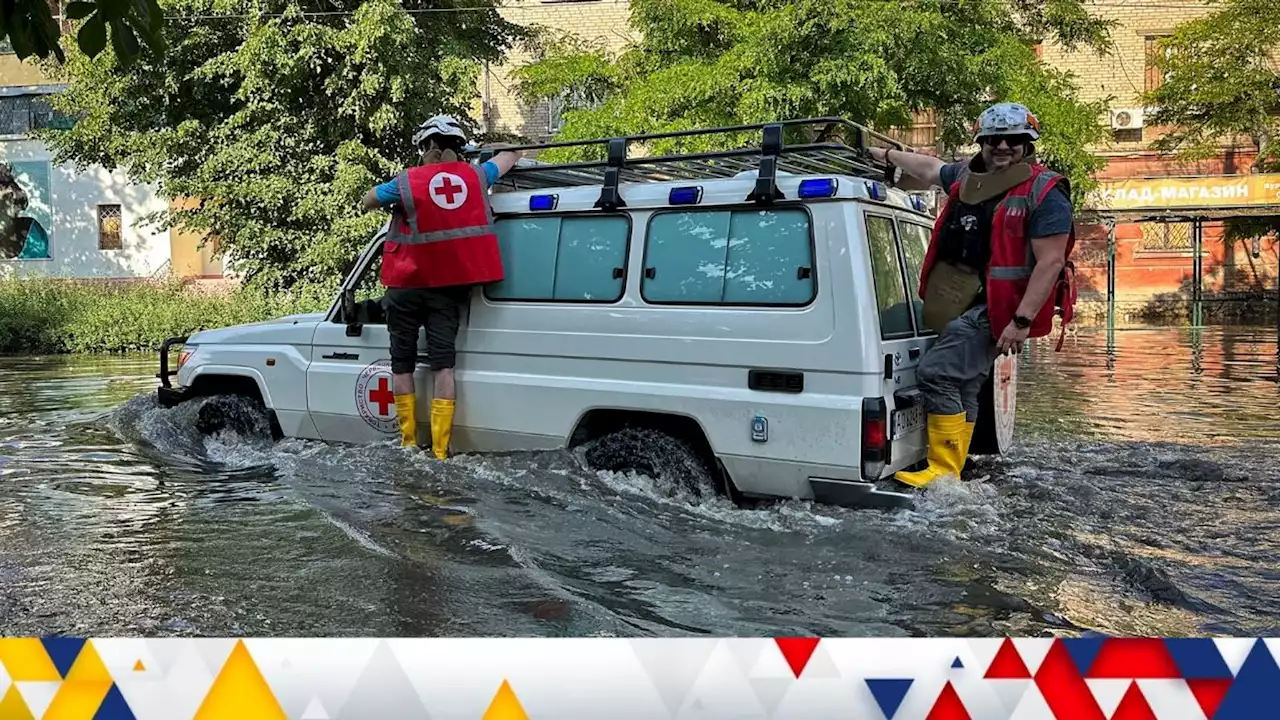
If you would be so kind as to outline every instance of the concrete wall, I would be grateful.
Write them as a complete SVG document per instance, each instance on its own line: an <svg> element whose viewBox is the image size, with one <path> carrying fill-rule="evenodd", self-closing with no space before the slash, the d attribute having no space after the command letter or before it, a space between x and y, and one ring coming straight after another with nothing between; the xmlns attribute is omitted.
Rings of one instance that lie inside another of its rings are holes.
<svg viewBox="0 0 1280 720"><path fill-rule="evenodd" d="M47 257L39 258L0 260L0 277L52 276L107 279L149 276L164 267L170 258L169 233L143 224L143 215L166 208L166 203L152 188L131 183L122 172L110 173L99 167L78 173L72 164L52 165L49 151L41 143L31 140L0 140L0 159L13 165L20 183L29 196L30 206L24 215L37 219L48 233ZM99 250L98 204L120 204L122 213L122 248L118 250Z"/></svg>

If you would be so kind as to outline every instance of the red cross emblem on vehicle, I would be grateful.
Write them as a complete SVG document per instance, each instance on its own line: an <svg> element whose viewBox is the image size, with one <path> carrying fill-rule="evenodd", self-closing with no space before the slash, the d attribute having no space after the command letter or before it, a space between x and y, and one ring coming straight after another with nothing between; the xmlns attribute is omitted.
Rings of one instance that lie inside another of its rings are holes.
<svg viewBox="0 0 1280 720"><path fill-rule="evenodd" d="M452 173L446 172L439 172L430 179L428 190L429 196L434 203L442 209L449 210L457 209L466 201L468 194L468 189L462 178Z"/></svg>
<svg viewBox="0 0 1280 720"><path fill-rule="evenodd" d="M369 425L381 433L391 434L398 431L398 421L389 360L379 360L366 367L357 378L355 385L355 403L358 414Z"/></svg>

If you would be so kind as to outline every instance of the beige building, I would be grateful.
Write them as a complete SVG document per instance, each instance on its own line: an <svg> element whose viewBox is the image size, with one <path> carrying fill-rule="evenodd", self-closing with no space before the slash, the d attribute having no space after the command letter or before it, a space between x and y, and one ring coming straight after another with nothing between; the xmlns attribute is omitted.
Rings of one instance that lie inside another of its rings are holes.
<svg viewBox="0 0 1280 720"><path fill-rule="evenodd" d="M628 23L629 4L621 0L511 0L502 6L500 12L508 21L525 26L538 26L555 33L568 33L613 52L620 50L638 36ZM480 98L475 107L474 116L482 121L482 127L489 132L508 132L524 136L533 142L546 141L554 136L560 125L561 103L540 102L532 106L524 104L518 99L511 71L529 62L531 58L525 52L512 51L502 66L489 66L482 71L480 82Z"/></svg>

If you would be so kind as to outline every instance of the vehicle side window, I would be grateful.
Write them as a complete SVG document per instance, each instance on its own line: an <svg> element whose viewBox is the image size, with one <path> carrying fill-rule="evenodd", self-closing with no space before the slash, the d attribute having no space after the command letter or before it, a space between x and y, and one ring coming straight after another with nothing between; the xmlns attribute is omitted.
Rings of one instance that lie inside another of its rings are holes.
<svg viewBox="0 0 1280 720"><path fill-rule="evenodd" d="M685 303L730 305L802 306L811 302L816 293L811 225L807 211L801 208L702 210L654 214L647 231L642 296L647 303Z"/></svg>
<svg viewBox="0 0 1280 720"><path fill-rule="evenodd" d="M615 302L623 295L630 222L625 216L541 217L502 218L495 223L505 275L504 280L485 287L486 297L495 300Z"/></svg>
<svg viewBox="0 0 1280 720"><path fill-rule="evenodd" d="M933 335L933 331L926 329L923 320L923 301L918 296L918 285L932 231L930 227L908 222L899 223L900 237L907 266L908 294L914 307L917 327L921 335Z"/></svg>
<svg viewBox="0 0 1280 720"><path fill-rule="evenodd" d="M906 295L895 235L895 222L891 218L867 215L866 220L868 244L872 265L872 271L883 339L911 336L914 331L911 318L911 308Z"/></svg>

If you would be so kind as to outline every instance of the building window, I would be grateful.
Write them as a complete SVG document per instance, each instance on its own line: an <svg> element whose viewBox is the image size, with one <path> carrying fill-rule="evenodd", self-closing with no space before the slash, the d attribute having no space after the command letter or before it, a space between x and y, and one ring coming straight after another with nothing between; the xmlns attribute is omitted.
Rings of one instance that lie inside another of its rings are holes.
<svg viewBox="0 0 1280 720"><path fill-rule="evenodd" d="M485 296L492 300L613 303L618 301L623 294L630 234L630 221L626 216L601 216L559 216L523 217L498 220L495 224L504 271L504 279L485 287Z"/></svg>
<svg viewBox="0 0 1280 720"><path fill-rule="evenodd" d="M562 129L564 122L563 116L566 111L584 109L592 109L599 106L600 102L592 102L582 97L577 92L564 94L558 97L550 99L547 103L548 109L548 133L554 135ZM554 0L560 2L575 0Z"/></svg>
<svg viewBox="0 0 1280 720"><path fill-rule="evenodd" d="M802 208L667 211L652 215L647 232L641 294L646 303L658 304L745 305L752 306L804 306L814 300L816 289L813 243L808 212Z"/></svg>
<svg viewBox="0 0 1280 720"><path fill-rule="evenodd" d="M1159 40L1167 36L1159 35L1145 36L1145 65L1144 88L1145 92L1153 92L1163 84L1165 78L1161 70L1156 66L1155 61L1160 50L1158 46ZM1166 58L1169 53L1165 52Z"/></svg>
<svg viewBox="0 0 1280 720"><path fill-rule="evenodd" d="M1114 141L1118 143L1141 143L1144 139L1143 128L1133 128L1131 129L1120 129L1114 130L1113 135Z"/></svg>
<svg viewBox="0 0 1280 720"><path fill-rule="evenodd" d="M36 94L0 96L0 135L28 135L32 130L43 129L68 129L74 122L73 118L56 110L49 104L44 95Z"/></svg>
<svg viewBox="0 0 1280 720"><path fill-rule="evenodd" d="M121 206L117 204L97 205L98 219L98 246L101 251L121 250L123 246L122 235L122 215Z"/></svg>
<svg viewBox="0 0 1280 720"><path fill-rule="evenodd" d="M1145 252L1188 252L1192 250L1192 224L1187 222L1150 222L1142 224L1142 237L1141 250Z"/></svg>

